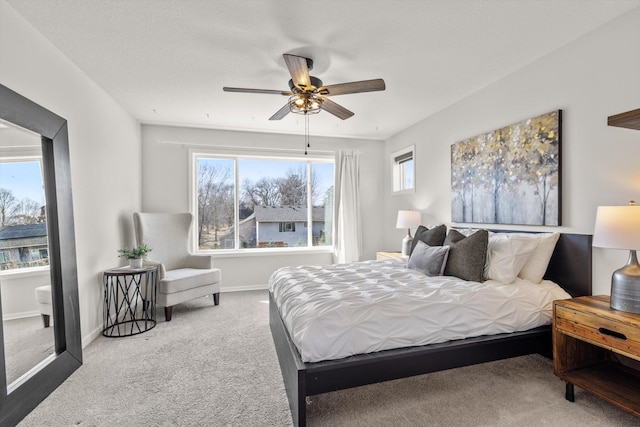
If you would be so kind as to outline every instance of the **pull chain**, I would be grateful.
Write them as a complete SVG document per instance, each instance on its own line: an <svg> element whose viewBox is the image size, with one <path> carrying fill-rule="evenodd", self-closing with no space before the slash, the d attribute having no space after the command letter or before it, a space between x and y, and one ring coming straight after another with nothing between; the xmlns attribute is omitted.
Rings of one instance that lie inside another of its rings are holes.
<svg viewBox="0 0 640 427"><path fill-rule="evenodd" d="M305 147L304 154L306 155L308 154L308 150L306 149L310 148L309 135L309 117L308 113L305 113Z"/></svg>

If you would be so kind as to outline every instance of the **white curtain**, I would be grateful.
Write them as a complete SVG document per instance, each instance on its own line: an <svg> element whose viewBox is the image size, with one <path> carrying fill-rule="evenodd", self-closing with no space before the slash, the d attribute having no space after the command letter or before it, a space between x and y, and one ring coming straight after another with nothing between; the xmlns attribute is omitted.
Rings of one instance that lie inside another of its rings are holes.
<svg viewBox="0 0 640 427"><path fill-rule="evenodd" d="M334 262L343 263L358 261L362 250L359 191L359 152L353 151L337 151L335 160L336 174L335 193L334 198L335 202L334 217L335 243Z"/></svg>

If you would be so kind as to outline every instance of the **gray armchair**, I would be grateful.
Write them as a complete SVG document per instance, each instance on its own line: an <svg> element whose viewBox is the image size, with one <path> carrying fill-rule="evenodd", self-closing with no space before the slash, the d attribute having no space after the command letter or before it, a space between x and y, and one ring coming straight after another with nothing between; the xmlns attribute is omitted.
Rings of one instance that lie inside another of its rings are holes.
<svg viewBox="0 0 640 427"><path fill-rule="evenodd" d="M193 219L190 213L167 214L161 213L134 213L133 217L137 245L146 244L152 249L144 263L149 264L158 264L158 277L157 304L164 307L166 322L171 320L173 306L189 300L208 295L213 295L215 305L219 305L221 271L213 267L212 257L207 255L194 255L189 252L188 244L191 225Z"/></svg>

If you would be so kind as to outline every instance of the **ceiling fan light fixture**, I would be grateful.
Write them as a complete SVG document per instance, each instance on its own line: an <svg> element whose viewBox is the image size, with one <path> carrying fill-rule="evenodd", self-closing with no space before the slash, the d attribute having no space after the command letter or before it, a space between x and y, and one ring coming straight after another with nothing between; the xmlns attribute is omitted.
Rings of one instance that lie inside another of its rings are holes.
<svg viewBox="0 0 640 427"><path fill-rule="evenodd" d="M288 83L291 91L229 87L222 87L225 92L236 92L283 95L288 97L287 103L268 119L271 120L281 120L290 112L304 115L315 114L323 110L342 120L352 117L354 113L331 100L329 96L369 92L382 91L387 88L383 79L376 79L348 82L324 86L322 80L309 74L313 64L312 59L284 53L283 57L291 78Z"/></svg>
<svg viewBox="0 0 640 427"><path fill-rule="evenodd" d="M288 104L291 112L298 114L316 114L320 112L323 100L322 98L314 94L304 93L300 93L290 97Z"/></svg>

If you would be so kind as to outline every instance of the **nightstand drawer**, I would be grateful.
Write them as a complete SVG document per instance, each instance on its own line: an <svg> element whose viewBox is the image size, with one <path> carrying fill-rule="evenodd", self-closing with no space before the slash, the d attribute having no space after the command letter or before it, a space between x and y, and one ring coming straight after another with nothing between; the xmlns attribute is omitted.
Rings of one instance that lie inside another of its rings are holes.
<svg viewBox="0 0 640 427"><path fill-rule="evenodd" d="M555 316L555 328L563 333L623 354L640 361L640 331L636 325L628 324L619 319L613 319L603 314L592 311L587 312L571 307L556 305Z"/></svg>

